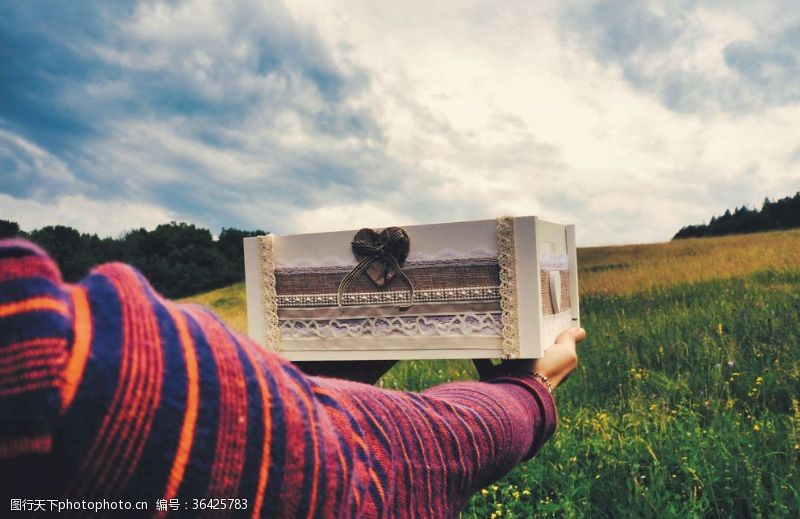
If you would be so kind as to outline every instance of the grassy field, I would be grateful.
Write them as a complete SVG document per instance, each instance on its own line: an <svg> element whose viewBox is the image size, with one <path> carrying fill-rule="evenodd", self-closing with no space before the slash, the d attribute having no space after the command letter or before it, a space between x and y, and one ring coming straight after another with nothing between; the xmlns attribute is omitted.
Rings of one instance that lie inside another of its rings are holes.
<svg viewBox="0 0 800 519"><path fill-rule="evenodd" d="M534 460L521 465L502 480L476 494L462 517L800 517L800 230L646 245L588 248L579 251L582 321L589 335L581 348L578 372L556 394L560 417L559 431ZM416 390L446 381L475 377L469 361L407 361L399 364L379 382L386 387ZM244 330L244 290L241 284L194 298L218 311L234 328Z"/></svg>

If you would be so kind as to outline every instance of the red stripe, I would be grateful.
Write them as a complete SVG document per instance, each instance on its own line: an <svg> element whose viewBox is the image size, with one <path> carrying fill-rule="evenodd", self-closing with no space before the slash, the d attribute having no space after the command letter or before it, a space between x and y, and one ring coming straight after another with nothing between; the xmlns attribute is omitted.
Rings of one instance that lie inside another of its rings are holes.
<svg viewBox="0 0 800 519"><path fill-rule="evenodd" d="M0 282L17 279L34 278L42 278L49 279L56 283L61 283L61 277L57 267L49 258L27 256L29 257L9 258L0 259Z"/></svg>
<svg viewBox="0 0 800 519"><path fill-rule="evenodd" d="M211 477L206 495L213 496L239 496L238 489L244 464L247 438L247 408L248 404L246 386L243 370L237 351L226 332L215 319L209 316L204 309L192 307L190 313L198 321L205 334L215 360L220 390L219 410L220 414L216 448L211 469Z"/></svg>
<svg viewBox="0 0 800 519"><path fill-rule="evenodd" d="M405 444L405 440L402 434L400 434L399 442L401 447L401 452L405 464L404 466L408 468L403 476L408 475L410 483L410 489L402 494L405 498L405 505L408 509L406 513L409 517L414 515L413 503L410 494L410 490L416 487L415 480L415 472L411 470L412 462ZM409 424L402 420L405 418L401 415L396 418L400 423L399 428L406 432L409 428ZM397 399L393 393L388 396L393 400Z"/></svg>
<svg viewBox="0 0 800 519"><path fill-rule="evenodd" d="M363 416L369 416L376 425L381 434L383 435L389 445L393 443L386 432L383 428L380 422L358 398L353 398L352 401L359 410ZM370 477L374 480L376 486L381 497L381 504L386 506L385 497L385 493L382 484L371 466L369 472ZM369 432L376 432L372 425L365 420L361 420L368 439L370 435ZM379 447L391 457L391 452L386 450L379 441L375 441L370 443L372 448ZM383 467L389 477L392 472ZM372 459L375 460L376 456L372 455Z"/></svg>
<svg viewBox="0 0 800 519"><path fill-rule="evenodd" d="M412 430L419 440L420 449L423 453L423 459L425 452L425 447L422 440L426 440L436 446L439 453L441 463L440 467L443 467L444 461L436 437L428 424L430 417L424 415L410 399L407 395L402 397L406 400L399 405L400 410L404 409L406 414L401 416L406 419L404 430ZM432 470L423 470L428 491L429 500L427 500L428 513L431 517L435 516L434 512L432 498L432 485L433 477ZM428 427L430 434L426 436L419 428L420 422ZM413 412L420 418L415 421L408 415ZM426 461L425 468L429 467Z"/></svg>
<svg viewBox="0 0 800 519"><path fill-rule="evenodd" d="M450 404L446 399L441 399L442 403L449 409L455 419L456 418L462 424L470 439L468 446L473 448L474 452L474 457L468 453L465 457L465 459L474 459L475 461L474 467L478 467L482 466L482 454L473 430L466 421L460 414L454 405Z"/></svg>
<svg viewBox="0 0 800 519"><path fill-rule="evenodd" d="M147 439L147 434L160 398L160 390L163 367L160 339L152 308L133 270L119 265L107 265L95 271L106 275L117 291L122 305L122 325L123 329L122 360L119 379L113 400L83 464L71 495L83 495L88 492L96 496L111 495L120 489L135 470L139 455Z"/></svg>
<svg viewBox="0 0 800 519"><path fill-rule="evenodd" d="M33 372L47 367L53 378L54 384L63 364L63 358L66 356L63 350L54 355L55 352L33 352L23 361L0 366L0 385L5 385L11 377L17 375L21 378L28 378L24 376L28 371Z"/></svg>
<svg viewBox="0 0 800 519"><path fill-rule="evenodd" d="M161 401L164 372L164 348L162 344L153 302L148 298L142 282L135 276L131 281L131 287L136 297L135 307L141 317L142 349L146 352L143 356L143 369L139 376L145 383L139 397L137 410L133 413L134 421L127 430L122 429L117 447L116 457L124 462L108 466L113 469L111 481L118 481L118 488L124 487L138 465L143 450L148 440L156 412ZM114 488L109 484L110 489Z"/></svg>
<svg viewBox="0 0 800 519"><path fill-rule="evenodd" d="M54 354L66 351L67 347L67 339L60 337L47 337L34 339L12 343L0 349L0 363L15 363L32 354L45 351Z"/></svg>
<svg viewBox="0 0 800 519"><path fill-rule="evenodd" d="M241 342L243 351L247 356L255 372L261 396L262 404L262 408L264 436L261 446L262 453L256 492L252 510L252 517L257 518L261 516L261 511L263 504L264 494L268 480L272 437L272 429L270 407L271 409L271 396L265 376L266 364L261 352L255 352L251 351L251 343L245 340Z"/></svg>
<svg viewBox="0 0 800 519"><path fill-rule="evenodd" d="M27 378L24 382L5 389L0 389L0 397L16 395L28 392L54 388L56 384L50 371L46 371L38 374L35 378Z"/></svg>
<svg viewBox="0 0 800 519"><path fill-rule="evenodd" d="M109 457L108 452L112 447L117 438L116 432L122 421L127 429L130 421L130 416L134 409L130 409L130 399L131 387L139 381L135 376L136 368L142 352L132 336L132 331L138 328L139 322L130 314L132 301L127 289L127 283L121 282L112 275L108 277L118 294L121 303L122 319L122 359L119 380L112 403L105 416L102 424L93 444L88 453L81 471L83 478L82 484L78 488L77 495L82 495L86 492L93 491L93 495L106 494L105 488L106 480L97 478L97 474L107 470ZM101 487L93 489L94 484Z"/></svg>
<svg viewBox="0 0 800 519"><path fill-rule="evenodd" d="M314 415L314 408L306 392L306 388L301 385L297 380L290 376L286 375L283 378L294 386L291 392L295 397L299 397L306 410L306 415L308 418L307 428L311 439L313 456L313 465L310 471L304 469L301 471L304 477L312 477L311 493L307 517L312 516L317 505L319 472L320 468L319 450L316 421Z"/></svg>
<svg viewBox="0 0 800 519"><path fill-rule="evenodd" d="M342 412L334 407L328 407L328 412L322 415L321 419L327 418L331 421L328 427L323 426L322 429L328 431L330 438L327 444L329 448L335 447L333 454L329 454L329 458L333 458L338 462L339 468L336 479L332 478L329 479L329 496L335 496L334 510L338 510L338 516L342 516L345 512L344 502L349 496L345 494L349 488L348 482L350 475L344 455L342 451L342 446L341 442L346 441L342 436L344 432L349 429L349 424L345 427ZM326 389L314 384L312 391L316 397L320 396L324 396L335 399Z"/></svg>
<svg viewBox="0 0 800 519"><path fill-rule="evenodd" d="M52 437L47 434L42 436L26 437L8 438L0 439L0 459L13 457L28 454L42 454L50 452L52 445Z"/></svg>
<svg viewBox="0 0 800 519"><path fill-rule="evenodd" d="M466 435L457 433L448 420L441 419L440 422L445 430L448 432L457 451L453 454L458 461L462 472L458 475L459 483L457 491L460 495L467 491L466 483L468 482L467 478L468 470L464 462L465 455L462 451L461 445ZM443 404L440 399L435 398L431 398L432 404L436 405L436 416L446 416L446 411Z"/></svg>

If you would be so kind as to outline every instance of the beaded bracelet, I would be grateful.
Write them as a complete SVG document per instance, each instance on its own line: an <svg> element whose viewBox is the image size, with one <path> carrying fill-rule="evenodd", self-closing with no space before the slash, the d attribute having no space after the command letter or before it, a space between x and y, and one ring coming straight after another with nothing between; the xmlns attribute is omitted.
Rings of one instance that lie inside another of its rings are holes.
<svg viewBox="0 0 800 519"><path fill-rule="evenodd" d="M534 372L532 375L533 377L538 379L545 384L548 390L548 392L552 393L552 388L550 383L547 377L542 374L538 372Z"/></svg>

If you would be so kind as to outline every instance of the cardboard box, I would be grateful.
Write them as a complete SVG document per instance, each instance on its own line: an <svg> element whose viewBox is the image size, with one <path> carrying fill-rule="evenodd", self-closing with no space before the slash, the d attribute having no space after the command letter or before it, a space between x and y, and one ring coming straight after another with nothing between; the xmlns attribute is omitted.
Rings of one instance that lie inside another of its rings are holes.
<svg viewBox="0 0 800 519"><path fill-rule="evenodd" d="M575 228L527 216L475 221L296 235L272 235L244 239L249 336L291 360L339 360L451 358L539 358L562 330L579 324L577 267Z"/></svg>

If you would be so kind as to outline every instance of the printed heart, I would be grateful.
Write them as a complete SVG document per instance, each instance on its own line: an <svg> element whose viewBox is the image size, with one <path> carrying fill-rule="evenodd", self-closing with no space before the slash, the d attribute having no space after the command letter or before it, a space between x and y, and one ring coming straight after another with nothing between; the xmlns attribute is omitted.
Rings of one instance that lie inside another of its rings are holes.
<svg viewBox="0 0 800 519"><path fill-rule="evenodd" d="M389 284L397 275L397 268L386 256L390 256L394 258L399 266L403 265L408 255L410 246L409 238L405 231L398 227L390 227L378 232L373 229L365 228L358 231L355 235L353 241L353 251L359 262L368 257L374 258L365 271L376 286L383 287ZM358 244L365 245L359 248Z"/></svg>

